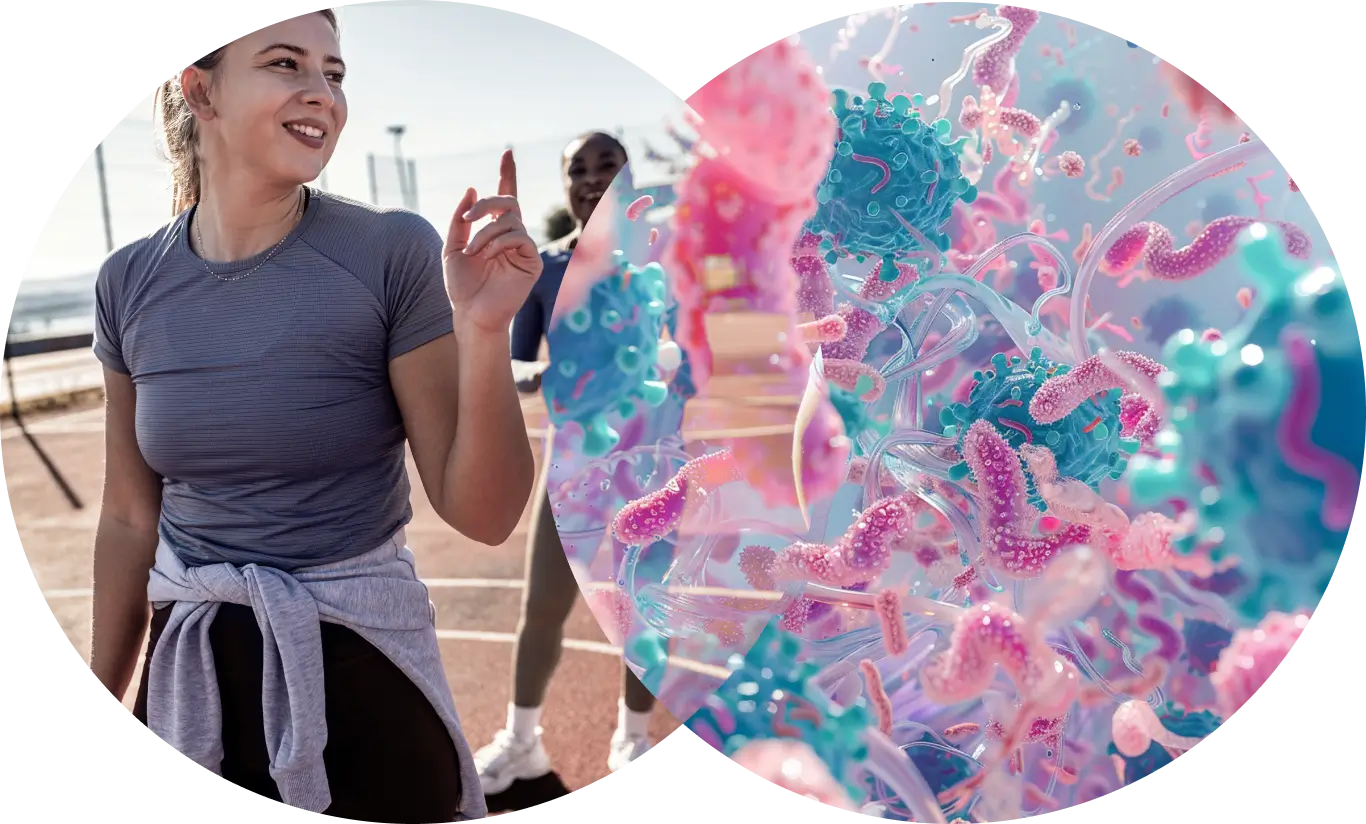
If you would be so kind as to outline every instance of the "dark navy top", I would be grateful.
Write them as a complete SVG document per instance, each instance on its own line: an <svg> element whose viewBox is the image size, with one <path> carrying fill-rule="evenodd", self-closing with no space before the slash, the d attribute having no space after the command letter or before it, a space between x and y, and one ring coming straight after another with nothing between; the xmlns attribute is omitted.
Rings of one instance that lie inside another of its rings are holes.
<svg viewBox="0 0 1366 824"><path fill-rule="evenodd" d="M543 271L513 321L511 332L511 360L530 362L536 361L542 340L548 335L552 313L568 262L571 258L574 242L561 239L542 247L541 252Z"/></svg>
<svg viewBox="0 0 1366 824"><path fill-rule="evenodd" d="M405 464L405 431L388 375L389 361L452 331L452 313L443 278L441 236L424 218L406 211L377 208L311 189L305 214L277 252L209 267L232 282L213 276L190 247L186 229L193 210L187 210L162 229L111 254L97 278L95 354L109 369L130 375L137 391L136 438L143 457L163 479L160 535L189 565L261 563L285 570L359 555L380 545L411 519L410 486Z"/></svg>

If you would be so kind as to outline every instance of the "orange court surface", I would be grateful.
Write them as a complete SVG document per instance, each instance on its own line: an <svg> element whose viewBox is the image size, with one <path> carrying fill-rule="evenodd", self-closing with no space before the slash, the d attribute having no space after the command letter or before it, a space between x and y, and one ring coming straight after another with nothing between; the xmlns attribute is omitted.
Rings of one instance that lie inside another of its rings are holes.
<svg viewBox="0 0 1366 824"><path fill-rule="evenodd" d="M92 551L98 519L103 478L103 403L88 392L69 401L67 408L22 413L20 423L7 413L0 430L5 475L18 532L36 580L77 655L88 656ZM510 696L513 643L520 613L530 506L509 541L490 548L463 537L441 521L430 508L410 459L414 518L406 533L437 609L437 629L447 674L464 730L473 749L482 746L504 725ZM610 645L581 598L567 623L563 657L549 689L543 718L544 740L554 768L566 787L576 790L606 775L609 739L616 726L621 675L620 651ZM546 421L543 401L537 396L523 399L523 413L538 465ZM88 369L96 362L88 352L55 359L51 367L63 373L47 381L66 384L72 370ZM657 742L680 725L666 710L657 706L650 731ZM35 375L15 388L19 396L43 393ZM61 477L81 506L75 505L54 474ZM19 360L14 373L17 379L25 373ZM135 689L124 700L131 707ZM90 689L99 689L92 675ZM491 799L492 811L501 807Z"/></svg>

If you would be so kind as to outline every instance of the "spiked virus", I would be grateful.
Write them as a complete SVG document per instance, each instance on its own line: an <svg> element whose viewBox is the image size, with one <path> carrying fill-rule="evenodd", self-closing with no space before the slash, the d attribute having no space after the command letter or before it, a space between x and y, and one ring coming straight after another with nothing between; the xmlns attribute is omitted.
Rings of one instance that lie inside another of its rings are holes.
<svg viewBox="0 0 1366 824"><path fill-rule="evenodd" d="M879 257L883 262L881 278L894 281L898 275L895 260L922 247L916 232L943 251L950 246L950 237L941 230L957 201L974 202L977 191L961 173L959 161L966 137L950 142L951 122L942 118L927 124L913 108L917 99L899 95L888 101L884 82L869 84L869 98L852 97L844 90L834 91L834 114L839 124L835 153L816 195L818 210L806 225L809 232L821 236L820 248L828 264L842 257Z"/></svg>
<svg viewBox="0 0 1366 824"><path fill-rule="evenodd" d="M837 705L810 682L820 669L816 663L797 660L803 645L797 638L778 629L776 619L767 626L747 654L733 656L730 663L731 675L687 722L686 727L729 756L755 740L793 738L805 741L835 777L856 797L866 796L866 789L857 775L868 754L862 735L871 725L871 715L862 700L846 708Z"/></svg>
<svg viewBox="0 0 1366 824"><path fill-rule="evenodd" d="M999 353L992 357L992 368L974 373L975 384L967 402L952 404L941 411L940 420L946 437L956 438L960 451L969 425L978 420L990 421L1014 450L1029 442L1046 447L1055 455L1059 476L1077 479L1096 489L1105 478L1117 478L1123 474L1130 455L1139 448L1137 441L1121 439L1121 390L1113 389L1088 398L1059 420L1046 424L1037 422L1029 412L1030 402L1049 378L1068 374L1070 367L1044 358L1036 347L1028 360ZM1042 511L1045 507L1032 479L1026 471L1030 503ZM960 463L952 470L957 478L966 477L970 472L966 463Z"/></svg>
<svg viewBox="0 0 1366 824"><path fill-rule="evenodd" d="M619 443L620 435L607 423L612 413L628 418L637 413L637 399L655 407L667 399L668 387L660 381L656 366L659 342L665 319L665 270L654 262L642 268L628 265L619 251L616 272L593 286L589 299L550 331L557 363L543 375L543 389L552 422L561 427L573 421L584 428L583 452L591 457L604 455Z"/></svg>

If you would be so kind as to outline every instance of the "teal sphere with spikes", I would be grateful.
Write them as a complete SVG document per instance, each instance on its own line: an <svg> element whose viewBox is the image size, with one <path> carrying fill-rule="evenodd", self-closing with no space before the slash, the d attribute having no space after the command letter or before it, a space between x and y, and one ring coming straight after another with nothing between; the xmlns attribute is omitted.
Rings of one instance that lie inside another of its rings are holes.
<svg viewBox="0 0 1366 824"><path fill-rule="evenodd" d="M791 739L804 741L855 799L867 795L862 766L869 756L864 734L874 726L872 714L862 698L848 707L837 704L816 686L814 679L821 669L816 663L802 660L803 642L778 628L779 618L770 621L746 655L733 655L729 663L731 675L684 724L709 744L729 757L754 740Z"/></svg>
<svg viewBox="0 0 1366 824"><path fill-rule="evenodd" d="M1097 490L1106 478L1117 479L1123 474L1132 454L1139 450L1139 442L1121 437L1120 402L1122 390L1114 389L1086 399L1072 413L1051 424L1040 424L1029 413L1030 402L1038 390L1048 379L1068 373L1071 367L1049 360L1036 346L1028 359L999 353L992 357L991 367L973 372L974 383L967 402L954 403L940 411L940 421L945 437L955 438L960 449L968 427L977 420L989 420L1014 450L1027 443L1048 447L1055 457L1060 476L1080 480ZM1025 472L1030 502L1042 512L1046 507L1027 468ZM962 461L950 471L955 480L969 476L969 466Z"/></svg>
<svg viewBox="0 0 1366 824"><path fill-rule="evenodd" d="M869 85L869 98L851 97L845 90L834 90L833 113L839 124L836 149L816 194L818 206L806 229L822 238L821 247L828 264L850 255L861 261L873 256L882 259L881 277L890 281L897 278L896 259L918 251L936 254L950 247L950 237L940 229L948 221L955 202L973 203L978 192L963 175L959 162L968 138L950 141L951 121L942 118L926 123L917 109L925 103L920 95L886 97L887 84L876 82ZM916 232L938 249L923 249Z"/></svg>
<svg viewBox="0 0 1366 824"><path fill-rule="evenodd" d="M640 410L638 402L657 408L670 394L657 369L659 340L665 324L667 287L665 270L655 262L639 268L628 264L618 251L615 272L594 285L586 301L553 326L547 338L554 362L541 379L551 421L559 428L575 422L583 428L582 452L591 458L607 454L620 442L620 435L607 423L610 415L630 418Z"/></svg>

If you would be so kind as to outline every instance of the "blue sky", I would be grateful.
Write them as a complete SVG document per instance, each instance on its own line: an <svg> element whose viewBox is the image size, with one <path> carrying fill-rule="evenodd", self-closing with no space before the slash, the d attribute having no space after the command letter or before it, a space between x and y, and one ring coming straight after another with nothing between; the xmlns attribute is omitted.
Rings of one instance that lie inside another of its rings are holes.
<svg viewBox="0 0 1366 824"><path fill-rule="evenodd" d="M417 159L421 212L442 228L466 184L490 190L496 182L498 152L510 142L518 153L521 193L529 226L560 201L557 156L567 138L589 128L625 129L630 149L639 157L642 136L661 149L668 146L661 124L676 120L683 104L672 92L626 60L585 38L532 18L477 6L415 0L340 7L342 50L348 66L349 121L327 173L328 189L362 200L368 199L367 152L392 154L389 124L405 123L404 153ZM110 132L104 144L116 246L148 234L169 219L169 186L153 145L151 94ZM91 273L106 253L93 158L81 168L52 215L26 271L26 280ZM380 187L396 190L396 176Z"/></svg>

